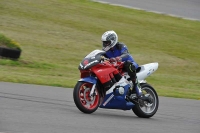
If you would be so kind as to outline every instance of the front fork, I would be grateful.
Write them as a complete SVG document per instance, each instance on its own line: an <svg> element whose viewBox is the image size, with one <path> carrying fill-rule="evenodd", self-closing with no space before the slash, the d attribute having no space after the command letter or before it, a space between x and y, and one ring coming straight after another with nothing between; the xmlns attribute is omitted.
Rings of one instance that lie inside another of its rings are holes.
<svg viewBox="0 0 200 133"><path fill-rule="evenodd" d="M96 86L96 84L93 84L92 88L90 92L90 96L94 96L95 95L94 91Z"/></svg>
<svg viewBox="0 0 200 133"><path fill-rule="evenodd" d="M81 81L88 82L93 84L92 88L90 92L90 96L94 96L95 94L94 90L95 90L97 82L97 81L96 77L93 77L91 76L89 77L82 78L78 81Z"/></svg>

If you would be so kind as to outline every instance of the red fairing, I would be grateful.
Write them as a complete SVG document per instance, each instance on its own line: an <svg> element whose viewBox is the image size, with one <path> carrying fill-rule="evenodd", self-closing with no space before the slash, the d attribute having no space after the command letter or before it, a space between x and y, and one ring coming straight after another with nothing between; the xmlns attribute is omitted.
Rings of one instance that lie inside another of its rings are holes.
<svg viewBox="0 0 200 133"><path fill-rule="evenodd" d="M80 70L81 76L80 74L80 78L82 78L90 76L90 71L88 70Z"/></svg>
<svg viewBox="0 0 200 133"><path fill-rule="evenodd" d="M91 71L94 72L97 77L101 82L102 84L107 82L111 80L112 77L113 79L113 73L114 75L119 73L119 72L113 65L108 62L104 62L104 63L99 64L91 68Z"/></svg>

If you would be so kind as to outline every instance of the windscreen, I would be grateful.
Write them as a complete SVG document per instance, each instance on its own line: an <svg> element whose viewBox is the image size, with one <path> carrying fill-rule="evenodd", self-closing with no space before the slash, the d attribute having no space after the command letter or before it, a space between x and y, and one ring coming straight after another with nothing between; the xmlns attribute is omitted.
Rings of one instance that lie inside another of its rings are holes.
<svg viewBox="0 0 200 133"><path fill-rule="evenodd" d="M88 69L97 64L101 61L101 56L105 54L105 51L99 50L95 50L93 51L86 56L81 62L79 66L79 70L84 70Z"/></svg>

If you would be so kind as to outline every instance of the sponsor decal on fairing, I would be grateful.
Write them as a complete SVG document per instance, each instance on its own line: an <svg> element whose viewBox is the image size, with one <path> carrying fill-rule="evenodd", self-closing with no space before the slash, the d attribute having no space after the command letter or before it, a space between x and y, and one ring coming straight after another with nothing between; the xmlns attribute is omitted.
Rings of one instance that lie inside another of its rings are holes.
<svg viewBox="0 0 200 133"><path fill-rule="evenodd" d="M93 61L89 63L86 65L85 65L84 69L94 63L98 62L98 60L94 60L96 61Z"/></svg>
<svg viewBox="0 0 200 133"><path fill-rule="evenodd" d="M113 93L104 103L103 106L107 106L105 105L114 97Z"/></svg>

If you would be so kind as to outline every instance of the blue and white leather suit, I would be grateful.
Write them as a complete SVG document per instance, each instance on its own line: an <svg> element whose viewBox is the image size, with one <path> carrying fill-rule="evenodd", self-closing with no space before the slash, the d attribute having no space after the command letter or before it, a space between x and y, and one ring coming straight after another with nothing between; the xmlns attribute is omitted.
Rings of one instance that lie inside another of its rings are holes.
<svg viewBox="0 0 200 133"><path fill-rule="evenodd" d="M121 57L123 62L128 61L132 62L135 67L136 70L138 68L138 64L135 62L133 58L129 53L126 45L122 43L118 42L114 47L107 51L106 52L106 57L110 58Z"/></svg>
<svg viewBox="0 0 200 133"><path fill-rule="evenodd" d="M133 57L129 54L127 47L125 44L121 43L118 42L114 47L107 51L106 52L106 57L109 58L113 58L120 57L121 59L121 60L125 62L124 65L125 70L127 71L134 85L134 86L137 96L140 96L142 93L140 89L138 87L139 84L137 79L136 72L137 67L138 69L138 64L134 61Z"/></svg>

